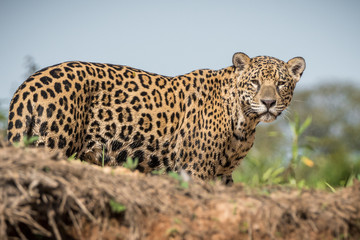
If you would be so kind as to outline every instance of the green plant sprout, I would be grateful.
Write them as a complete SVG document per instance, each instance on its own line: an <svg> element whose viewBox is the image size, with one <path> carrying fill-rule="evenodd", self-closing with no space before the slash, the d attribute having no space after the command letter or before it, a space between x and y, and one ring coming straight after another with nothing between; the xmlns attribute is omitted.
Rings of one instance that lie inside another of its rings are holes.
<svg viewBox="0 0 360 240"><path fill-rule="evenodd" d="M105 157L105 145L103 145L102 152L102 167L104 167Z"/></svg>
<svg viewBox="0 0 360 240"><path fill-rule="evenodd" d="M166 171L166 169L164 168L162 168L158 170L153 170L151 173L154 175L163 175Z"/></svg>
<svg viewBox="0 0 360 240"><path fill-rule="evenodd" d="M291 156L292 156L289 164L286 170L285 171L285 176L287 177L296 179L295 173L295 169L299 166L300 161L302 162L309 167L313 167L314 163L312 160L305 156L299 154L299 148L301 147L299 144L299 139L307 128L309 127L312 121L312 117L308 116L305 121L301 124L299 118L299 117L296 113L294 120L289 122L290 127L292 135L292 147Z"/></svg>
<svg viewBox="0 0 360 240"><path fill-rule="evenodd" d="M23 143L18 142L15 142L14 145L16 147L24 146L22 147L28 147L35 143L39 138L39 136L33 136L27 137L29 136L24 135L22 142Z"/></svg>
<svg viewBox="0 0 360 240"><path fill-rule="evenodd" d="M123 204L119 203L114 200L111 199L109 202L112 212L116 213L120 213L126 210L126 208Z"/></svg>
<svg viewBox="0 0 360 240"><path fill-rule="evenodd" d="M76 158L77 152L74 153L70 156L69 156L67 160L70 161L77 159Z"/></svg>
<svg viewBox="0 0 360 240"><path fill-rule="evenodd" d="M132 171L134 171L138 165L138 160L137 158L133 159L130 157L129 157L125 160L127 161L123 164L123 168L124 167Z"/></svg>
<svg viewBox="0 0 360 240"><path fill-rule="evenodd" d="M171 172L168 173L169 176L179 181L180 187L184 189L187 189L189 187L189 183L183 179L181 175L176 172L171 171Z"/></svg>

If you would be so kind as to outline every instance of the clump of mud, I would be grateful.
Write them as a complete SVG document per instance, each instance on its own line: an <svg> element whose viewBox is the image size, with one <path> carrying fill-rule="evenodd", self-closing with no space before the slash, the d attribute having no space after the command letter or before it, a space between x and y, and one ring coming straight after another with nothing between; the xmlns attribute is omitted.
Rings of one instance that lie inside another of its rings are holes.
<svg viewBox="0 0 360 240"><path fill-rule="evenodd" d="M153 176L145 175L122 168L102 168L77 161L68 161L60 154L47 152L43 149L28 149L9 147L1 143L0 150L0 239L225 239L360 239L360 183L356 182L354 186L332 193L314 190L301 190L281 187L262 189L250 189L237 184L227 188L219 183L190 183L188 187L177 180L168 176Z"/></svg>

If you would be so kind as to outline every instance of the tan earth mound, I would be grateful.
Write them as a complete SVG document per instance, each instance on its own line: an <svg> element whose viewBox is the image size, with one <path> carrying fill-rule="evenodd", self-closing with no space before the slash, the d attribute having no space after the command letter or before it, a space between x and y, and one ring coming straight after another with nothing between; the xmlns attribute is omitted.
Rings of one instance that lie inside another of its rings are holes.
<svg viewBox="0 0 360 240"><path fill-rule="evenodd" d="M249 189L237 184L231 187L226 187L219 184L206 184L190 183L188 187L181 185L181 181L168 176L148 176L121 168L116 169L104 168L69 160L54 153L49 153L42 149L26 149L0 146L0 239L227 239L360 239L360 183L356 182L354 186L333 193L311 190L301 190L286 188Z"/></svg>

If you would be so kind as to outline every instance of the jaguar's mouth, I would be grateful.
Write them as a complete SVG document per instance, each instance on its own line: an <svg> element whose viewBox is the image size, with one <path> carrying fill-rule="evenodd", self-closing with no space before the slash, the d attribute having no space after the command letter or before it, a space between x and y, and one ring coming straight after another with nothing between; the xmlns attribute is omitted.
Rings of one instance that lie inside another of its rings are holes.
<svg viewBox="0 0 360 240"><path fill-rule="evenodd" d="M267 112L264 112L260 114L259 115L260 121L265 122L270 122L274 121L277 117L278 116L269 111L265 111Z"/></svg>

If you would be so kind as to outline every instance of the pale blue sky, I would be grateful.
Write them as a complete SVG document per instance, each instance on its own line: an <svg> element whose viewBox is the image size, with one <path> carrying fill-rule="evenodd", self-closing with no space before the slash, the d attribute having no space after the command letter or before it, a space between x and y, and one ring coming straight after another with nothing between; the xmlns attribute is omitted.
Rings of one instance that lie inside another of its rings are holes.
<svg viewBox="0 0 360 240"><path fill-rule="evenodd" d="M77 60L110 63L127 65L156 73L173 76L186 73L199 68L219 69L231 65L231 59L234 52L241 51L252 57L260 55L270 55L286 61L295 56L303 56L307 62L307 68L297 88L312 87L316 84L323 84L330 79L335 79L340 82L349 81L358 86L360 85L359 69L360 39L360 1L307 0L297 1L282 0L244 1L179 0L173 1L129 1L100 1L90 0L84 1L64 0L60 1L44 0L0 0L0 99L5 99L6 105L19 84L25 80L24 57L30 54L41 68L68 60Z"/></svg>

